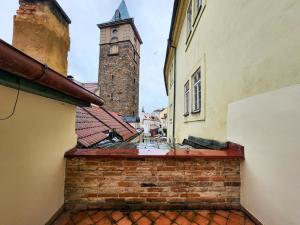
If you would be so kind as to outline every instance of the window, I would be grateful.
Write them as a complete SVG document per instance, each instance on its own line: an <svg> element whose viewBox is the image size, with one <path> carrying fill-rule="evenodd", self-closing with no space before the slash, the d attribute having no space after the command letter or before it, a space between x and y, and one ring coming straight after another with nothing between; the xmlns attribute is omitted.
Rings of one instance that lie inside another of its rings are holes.
<svg viewBox="0 0 300 225"><path fill-rule="evenodd" d="M113 100L113 93L111 93L111 100Z"/></svg>
<svg viewBox="0 0 300 225"><path fill-rule="evenodd" d="M188 38L189 36L192 31L192 4L190 4L188 8L187 15L187 32Z"/></svg>
<svg viewBox="0 0 300 225"><path fill-rule="evenodd" d="M112 37L114 38L115 36L115 39L118 35L118 30L117 29L113 29L112 32Z"/></svg>
<svg viewBox="0 0 300 225"><path fill-rule="evenodd" d="M203 3L202 1L204 0L195 0L195 11L197 16L197 13L201 10Z"/></svg>
<svg viewBox="0 0 300 225"><path fill-rule="evenodd" d="M114 80L114 75L112 75L112 80Z"/></svg>
<svg viewBox="0 0 300 225"><path fill-rule="evenodd" d="M138 38L134 37L134 46L137 50L137 45L138 47L137 43L137 39Z"/></svg>
<svg viewBox="0 0 300 225"><path fill-rule="evenodd" d="M188 80L184 86L184 115L188 115L189 113L189 108L190 102L189 98L191 97L189 97L190 93L189 86L189 82Z"/></svg>
<svg viewBox="0 0 300 225"><path fill-rule="evenodd" d="M136 83L136 79L135 78L133 83L135 84Z"/></svg>
<svg viewBox="0 0 300 225"><path fill-rule="evenodd" d="M196 112L200 112L201 110L201 70L199 69L193 76L192 78L193 82L193 111Z"/></svg>
<svg viewBox="0 0 300 225"><path fill-rule="evenodd" d="M115 43L118 42L118 29L117 28L113 28L111 32L111 43Z"/></svg>
<svg viewBox="0 0 300 225"><path fill-rule="evenodd" d="M134 61L137 62L138 62L138 55L135 51L134 53Z"/></svg>
<svg viewBox="0 0 300 225"><path fill-rule="evenodd" d="M110 50L109 54L111 55L115 55L119 53L119 49L117 44L114 44L110 46Z"/></svg>

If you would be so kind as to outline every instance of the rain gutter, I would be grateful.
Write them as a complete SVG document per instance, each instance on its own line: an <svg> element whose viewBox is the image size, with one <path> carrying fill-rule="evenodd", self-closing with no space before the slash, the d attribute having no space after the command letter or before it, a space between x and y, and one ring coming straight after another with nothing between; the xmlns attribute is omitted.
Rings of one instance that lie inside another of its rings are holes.
<svg viewBox="0 0 300 225"><path fill-rule="evenodd" d="M0 70L10 73L18 77L25 79L31 83L38 84L45 87L52 89L72 98L85 102L89 104L92 103L100 106L104 104L104 101L98 96L72 81L68 79L64 76L49 68L45 65L41 63L27 55L0 39Z"/></svg>

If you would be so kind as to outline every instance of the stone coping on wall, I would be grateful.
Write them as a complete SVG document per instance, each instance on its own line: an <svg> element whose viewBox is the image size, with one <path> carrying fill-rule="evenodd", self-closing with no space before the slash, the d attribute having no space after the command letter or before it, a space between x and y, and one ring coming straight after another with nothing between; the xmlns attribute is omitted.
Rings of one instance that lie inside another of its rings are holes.
<svg viewBox="0 0 300 225"><path fill-rule="evenodd" d="M180 149L78 149L76 148L67 152L65 155L66 158L82 157L93 158L154 158L179 159L181 158L186 159L190 158L215 159L244 159L244 150L243 146L236 144L228 142L228 148L223 150L199 149L186 149L188 150Z"/></svg>

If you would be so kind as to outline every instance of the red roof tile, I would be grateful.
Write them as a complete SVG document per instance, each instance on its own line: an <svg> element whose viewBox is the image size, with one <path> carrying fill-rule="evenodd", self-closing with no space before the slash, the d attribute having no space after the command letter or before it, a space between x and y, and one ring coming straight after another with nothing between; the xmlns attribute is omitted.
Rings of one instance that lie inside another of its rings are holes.
<svg viewBox="0 0 300 225"><path fill-rule="evenodd" d="M132 132L135 133L136 131L134 127L133 127L122 119L122 117L115 112L110 112L112 111L108 112L113 116L120 122L125 126Z"/></svg>
<svg viewBox="0 0 300 225"><path fill-rule="evenodd" d="M134 135L135 135L136 131L131 129L124 124L126 122L120 122L120 120L113 115L111 114L101 107L100 107L93 105L92 107L86 108L85 109L91 113L94 116L109 127L116 130L115 131L124 139L122 140L126 140L130 138Z"/></svg>
<svg viewBox="0 0 300 225"><path fill-rule="evenodd" d="M78 107L77 109L76 120L76 131L78 138L78 142L85 147L89 147L107 138L108 136L108 131L115 128L116 133L121 136L123 140L127 140L136 134L135 130L132 126L125 122L123 120L117 113L113 112L109 112L102 108L94 105L91 107L82 108Z"/></svg>
<svg viewBox="0 0 300 225"><path fill-rule="evenodd" d="M76 118L76 131L78 138L78 143L82 144L84 147L88 147L101 141L107 138L108 135L107 132L110 129L94 117L91 115L85 110L83 108L77 107Z"/></svg>

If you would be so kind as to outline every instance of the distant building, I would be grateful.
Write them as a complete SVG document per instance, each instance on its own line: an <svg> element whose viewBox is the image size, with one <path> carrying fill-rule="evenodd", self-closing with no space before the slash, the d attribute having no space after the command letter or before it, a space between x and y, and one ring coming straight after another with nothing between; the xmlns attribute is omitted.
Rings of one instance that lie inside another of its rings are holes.
<svg viewBox="0 0 300 225"><path fill-rule="evenodd" d="M168 108L164 108L161 112L160 110L159 116L160 124L162 128L162 129L167 130L168 122Z"/></svg>
<svg viewBox="0 0 300 225"><path fill-rule="evenodd" d="M139 97L139 78L140 56L140 47L142 41L134 22L133 18L129 16L128 10L124 0L122 0L111 21L99 24L98 26L101 30L100 45L99 77L100 95L105 101L105 108L109 110L117 112L126 118L130 121L138 119Z"/></svg>
<svg viewBox="0 0 300 225"><path fill-rule="evenodd" d="M144 133L146 136L151 134L151 130L155 130L156 134L161 133L161 135L165 135L166 134L167 126L166 127L167 119L167 110L165 109L156 109L158 110L154 110L152 113L148 113L144 112L144 109L140 114L140 120L141 118L140 127L144 129Z"/></svg>

